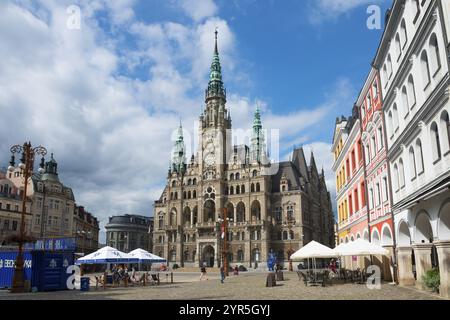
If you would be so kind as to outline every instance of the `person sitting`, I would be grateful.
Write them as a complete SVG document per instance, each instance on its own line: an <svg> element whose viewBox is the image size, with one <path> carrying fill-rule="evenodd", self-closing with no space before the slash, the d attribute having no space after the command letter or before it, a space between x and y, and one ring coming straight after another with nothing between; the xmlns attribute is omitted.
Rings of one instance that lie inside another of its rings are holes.
<svg viewBox="0 0 450 320"><path fill-rule="evenodd" d="M333 258L330 263L330 266L329 267L334 274L336 274L337 273L336 268L336 262Z"/></svg>

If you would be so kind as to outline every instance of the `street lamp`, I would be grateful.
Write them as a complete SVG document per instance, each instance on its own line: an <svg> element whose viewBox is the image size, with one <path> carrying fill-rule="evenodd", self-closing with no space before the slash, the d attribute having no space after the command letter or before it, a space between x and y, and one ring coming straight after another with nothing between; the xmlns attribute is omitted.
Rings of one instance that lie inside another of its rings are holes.
<svg viewBox="0 0 450 320"><path fill-rule="evenodd" d="M34 148L32 147L30 141L22 146L18 145L13 146L10 150L12 155L11 156L10 166L8 168L9 172L14 172L15 168L15 154L22 154L21 162L18 166L24 179L24 188L22 196L22 209L20 231L19 237L14 239L18 244L19 246L18 254L15 263L13 281L11 291L13 293L21 293L25 292L24 277L24 268L23 245L30 240L26 236L25 223L26 205L28 181L33 176L34 163L35 155L41 155L43 156L39 170L39 174L44 172L43 164L44 157L47 153L47 150L41 146Z"/></svg>
<svg viewBox="0 0 450 320"><path fill-rule="evenodd" d="M288 234L289 240L289 250L288 254L289 264L289 271L293 271L292 261L291 256L293 254L292 249L292 240L291 231L294 225L295 225L295 220L291 218L293 217L288 216L287 220L283 225L283 226L288 228L289 232Z"/></svg>
<svg viewBox="0 0 450 320"><path fill-rule="evenodd" d="M234 220L230 218L228 218L228 212L227 208L223 208L223 219L219 217L218 221L221 225L222 236L223 238L223 243L222 258L224 271L226 276L229 276L229 271L228 250L228 238L227 240L228 232L228 224Z"/></svg>

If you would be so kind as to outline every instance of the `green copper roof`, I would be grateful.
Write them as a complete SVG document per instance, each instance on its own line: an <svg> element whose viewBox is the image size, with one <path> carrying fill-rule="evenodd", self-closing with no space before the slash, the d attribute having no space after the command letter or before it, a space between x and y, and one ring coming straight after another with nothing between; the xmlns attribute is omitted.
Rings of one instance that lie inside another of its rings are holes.
<svg viewBox="0 0 450 320"><path fill-rule="evenodd" d="M261 131L259 130L263 128L262 127L261 116L259 106L257 106L254 117L253 123L253 127L256 132L255 128L256 129L260 129L257 131Z"/></svg>
<svg viewBox="0 0 450 320"><path fill-rule="evenodd" d="M252 160L259 162L261 162L265 156L266 152L265 149L266 149L264 133L262 127L261 115L260 111L259 106L257 106L254 117L253 122L253 129L251 142L251 146Z"/></svg>
<svg viewBox="0 0 450 320"><path fill-rule="evenodd" d="M222 77L222 73L217 41L218 33L216 29L215 36L215 48L214 52L213 59L210 70L210 76L207 90L206 91L206 99L213 98L221 98L226 99L226 93L223 82Z"/></svg>
<svg viewBox="0 0 450 320"><path fill-rule="evenodd" d="M182 125L180 120L180 125L178 129L177 136L177 137L175 141L173 152L172 163L172 170L183 174L186 166L186 157L185 148Z"/></svg>

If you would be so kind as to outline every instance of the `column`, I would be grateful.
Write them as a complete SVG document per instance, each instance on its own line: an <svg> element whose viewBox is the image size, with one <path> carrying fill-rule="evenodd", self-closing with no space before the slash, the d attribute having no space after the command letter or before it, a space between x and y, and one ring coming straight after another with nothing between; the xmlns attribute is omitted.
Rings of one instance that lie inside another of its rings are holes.
<svg viewBox="0 0 450 320"><path fill-rule="evenodd" d="M387 281L394 282L395 279L394 274L394 269L392 264L391 261L394 254L394 246L390 245L391 246L382 246L390 252L387 256L383 256L382 259L382 272L384 276L384 281Z"/></svg>
<svg viewBox="0 0 450 320"><path fill-rule="evenodd" d="M194 218L194 211L191 211L190 220L190 227L193 228L194 226L194 222L193 224Z"/></svg>
<svg viewBox="0 0 450 320"><path fill-rule="evenodd" d="M415 285L415 280L412 268L412 247L397 247L397 268L399 285L404 286L411 286Z"/></svg>
<svg viewBox="0 0 450 320"><path fill-rule="evenodd" d="M424 289L424 285L422 280L422 276L424 275L426 271L430 270L432 267L431 258L431 254L432 244L417 244L413 246L415 255L416 273L416 279L417 277L416 286L420 289Z"/></svg>
<svg viewBox="0 0 450 320"><path fill-rule="evenodd" d="M196 249L195 262L194 260L195 266L200 266L201 261L200 260L202 247L201 247L199 242L198 241L197 239L196 244Z"/></svg>
<svg viewBox="0 0 450 320"><path fill-rule="evenodd" d="M246 229L245 235L246 239L244 247L244 262L249 268L251 267L250 263L251 259L251 249L252 251L251 245L250 234L248 231L248 229Z"/></svg>
<svg viewBox="0 0 450 320"><path fill-rule="evenodd" d="M440 295L446 298L450 298L450 241L442 241L435 244L438 254L439 263L440 277Z"/></svg>

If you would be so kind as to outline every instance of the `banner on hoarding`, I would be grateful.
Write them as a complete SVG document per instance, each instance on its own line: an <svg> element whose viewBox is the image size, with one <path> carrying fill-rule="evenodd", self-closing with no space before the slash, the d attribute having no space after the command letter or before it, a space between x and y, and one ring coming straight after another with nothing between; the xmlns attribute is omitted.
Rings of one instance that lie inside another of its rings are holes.
<svg viewBox="0 0 450 320"><path fill-rule="evenodd" d="M28 243L24 246L26 250L49 251L70 251L75 250L76 246L76 238L48 238L46 239L39 239L33 243Z"/></svg>

